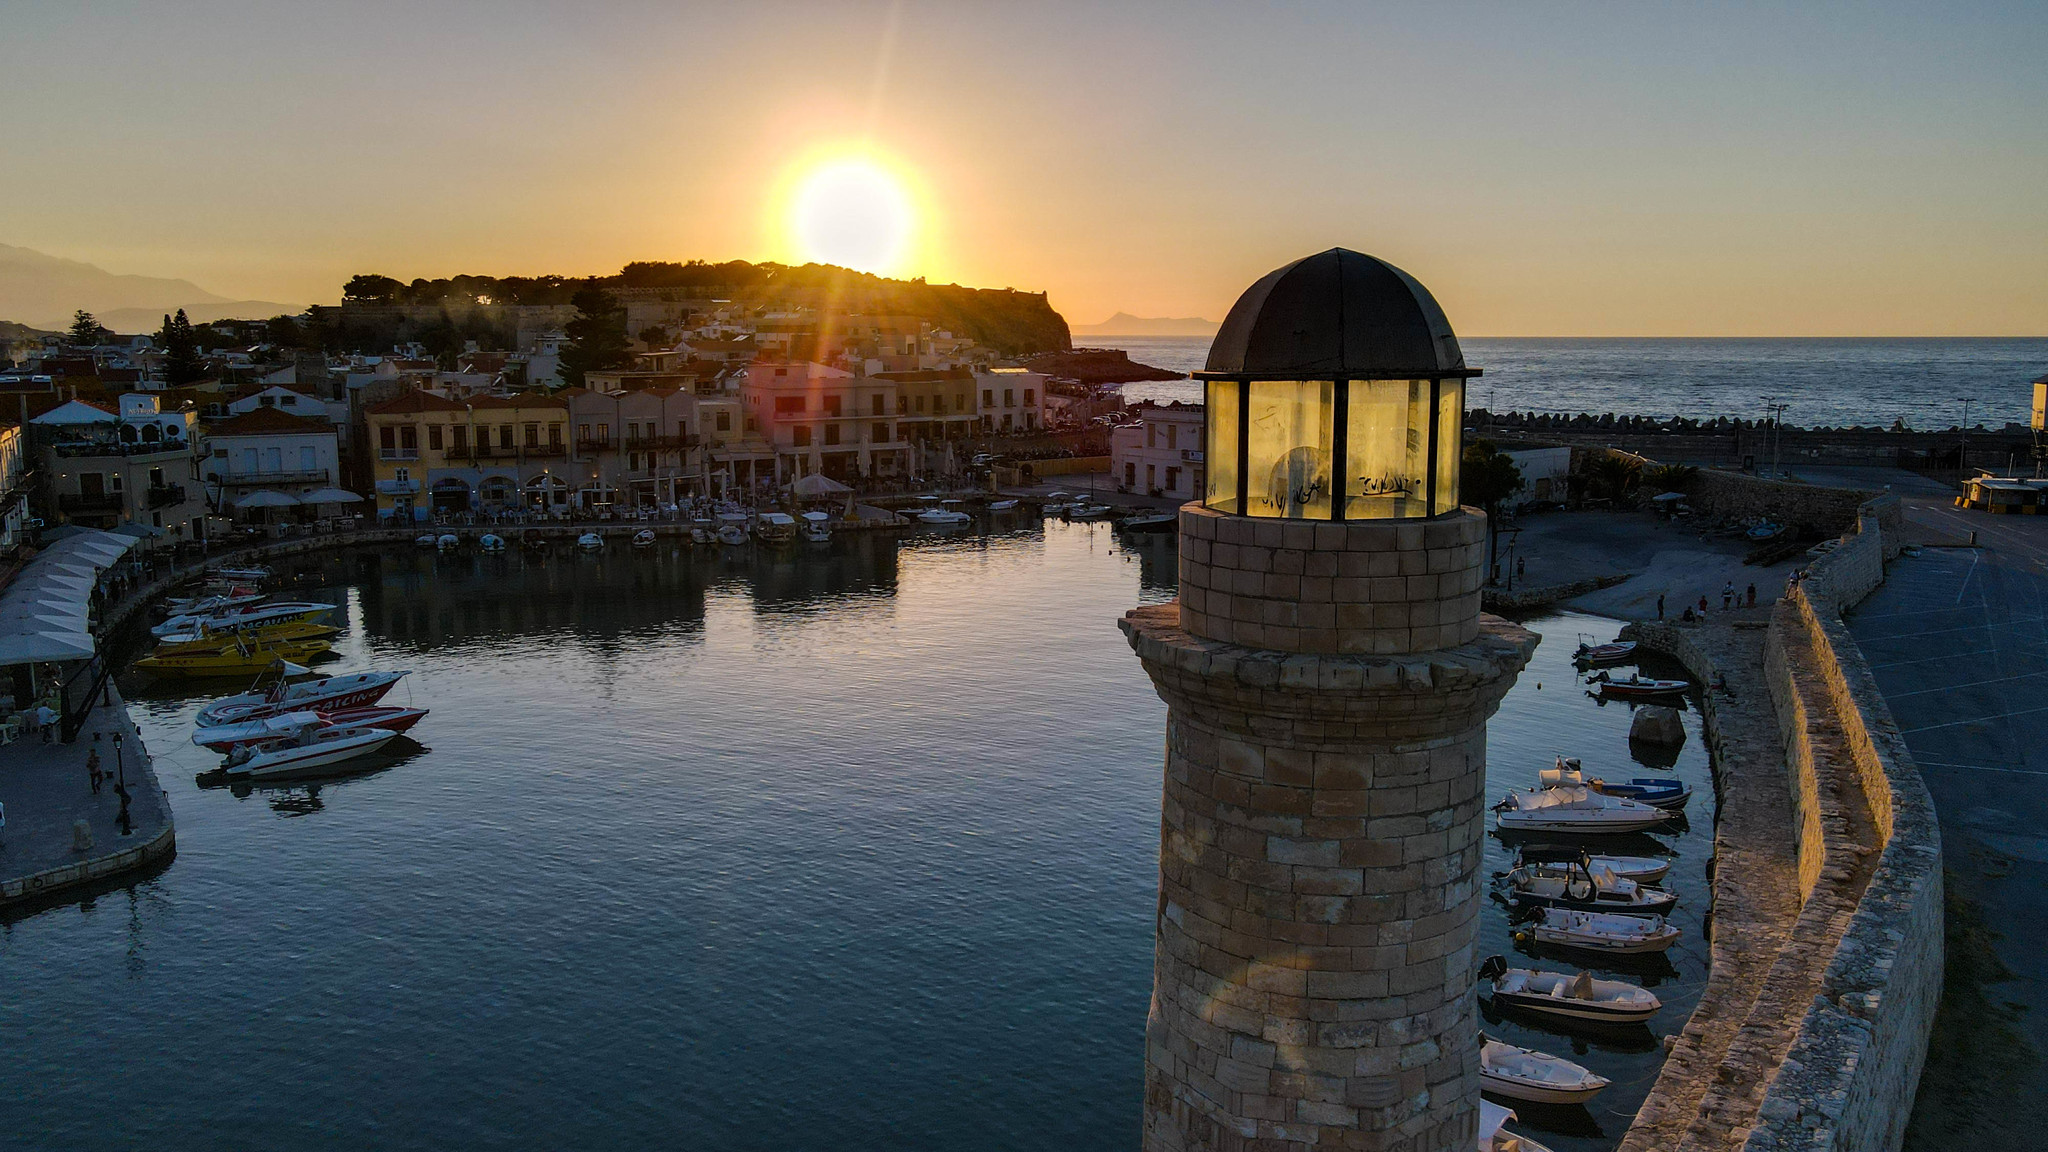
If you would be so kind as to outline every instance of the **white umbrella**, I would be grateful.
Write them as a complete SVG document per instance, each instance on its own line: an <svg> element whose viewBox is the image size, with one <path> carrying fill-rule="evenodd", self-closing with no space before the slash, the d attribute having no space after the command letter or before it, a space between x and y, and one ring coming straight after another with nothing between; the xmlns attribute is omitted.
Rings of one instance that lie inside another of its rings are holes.
<svg viewBox="0 0 2048 1152"><path fill-rule="evenodd" d="M251 509L295 506L300 503L299 499L283 493L271 490L260 490L243 497L234 504L237 509Z"/></svg>
<svg viewBox="0 0 2048 1152"><path fill-rule="evenodd" d="M796 495L802 497L819 497L850 493L854 489L819 473L800 477L791 483L791 491Z"/></svg>
<svg viewBox="0 0 2048 1152"><path fill-rule="evenodd" d="M300 502L310 505L351 503L362 502L365 498L359 494L338 488L330 487L320 489L299 497Z"/></svg>

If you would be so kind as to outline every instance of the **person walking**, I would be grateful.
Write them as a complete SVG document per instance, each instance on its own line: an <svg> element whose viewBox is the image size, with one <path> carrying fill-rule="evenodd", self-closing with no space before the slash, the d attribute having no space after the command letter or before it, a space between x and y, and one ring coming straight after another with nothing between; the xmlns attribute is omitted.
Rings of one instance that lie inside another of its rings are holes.
<svg viewBox="0 0 2048 1152"><path fill-rule="evenodd" d="M1657 617L1660 621L1665 618L1665 610L1666 598L1664 594L1660 594L1657 599L1656 606Z"/></svg>
<svg viewBox="0 0 2048 1152"><path fill-rule="evenodd" d="M1753 582L1748 584L1746 594L1747 606L1754 607L1756 603L1757 591L1755 584Z"/></svg>
<svg viewBox="0 0 2048 1152"><path fill-rule="evenodd" d="M89 751L87 763L91 793L95 795L100 794L103 775L101 770L99 753L97 745L98 733L95 733L95 744Z"/></svg>
<svg viewBox="0 0 2048 1152"><path fill-rule="evenodd" d="M1722 592L1723 604L1724 611L1731 610L1735 595L1735 591L1731 580L1724 584L1724 588Z"/></svg>

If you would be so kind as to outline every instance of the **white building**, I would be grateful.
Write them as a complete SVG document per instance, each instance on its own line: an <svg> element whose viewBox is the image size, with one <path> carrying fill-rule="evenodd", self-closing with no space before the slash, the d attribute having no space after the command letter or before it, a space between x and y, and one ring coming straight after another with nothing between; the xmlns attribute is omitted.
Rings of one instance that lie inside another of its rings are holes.
<svg viewBox="0 0 2048 1152"><path fill-rule="evenodd" d="M1566 499L1571 468L1571 449L1567 447L1532 447L1528 448L1503 448L1501 453L1513 460L1523 477L1523 486L1508 503L1509 510L1517 510L1533 504L1547 503L1562 504Z"/></svg>
<svg viewBox="0 0 2048 1152"><path fill-rule="evenodd" d="M995 434L1038 431L1044 427L1044 387L1048 376L1019 369L998 368L975 373L980 402L981 431L985 434Z"/></svg>
<svg viewBox="0 0 2048 1152"><path fill-rule="evenodd" d="M207 454L200 466L210 500L220 512L229 512L242 497L261 489L296 496L339 485L341 479L337 430L326 418L325 408L316 404L306 415L294 415L279 407L257 407L207 428Z"/></svg>
<svg viewBox="0 0 2048 1152"><path fill-rule="evenodd" d="M117 412L86 401L71 400L31 420L46 439L41 465L56 516L66 522L110 529L124 522L149 526L178 541L203 539L206 507L198 479L199 434L194 411L162 412L156 395L130 392L120 397Z"/></svg>
<svg viewBox="0 0 2048 1152"><path fill-rule="evenodd" d="M1201 496L1205 475L1202 441L1205 415L1202 405L1177 402L1165 405L1147 402L1138 407L1135 421L1113 428L1110 439L1112 477L1124 491L1191 501Z"/></svg>

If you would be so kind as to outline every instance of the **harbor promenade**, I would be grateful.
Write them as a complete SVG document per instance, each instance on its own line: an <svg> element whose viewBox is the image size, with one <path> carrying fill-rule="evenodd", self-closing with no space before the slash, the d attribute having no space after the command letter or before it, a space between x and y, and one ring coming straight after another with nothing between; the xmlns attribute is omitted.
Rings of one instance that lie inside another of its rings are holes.
<svg viewBox="0 0 2048 1152"><path fill-rule="evenodd" d="M117 692L109 685L101 703L92 708L73 743L31 735L0 749L7 770L0 773L0 803L5 805L5 825L0 830L0 916L41 906L45 900L168 860L175 847L172 814L148 753ZM96 795L92 789L87 764L92 749L99 749L102 770L109 775ZM125 776L125 813L121 792ZM118 758L114 740L121 738Z"/></svg>

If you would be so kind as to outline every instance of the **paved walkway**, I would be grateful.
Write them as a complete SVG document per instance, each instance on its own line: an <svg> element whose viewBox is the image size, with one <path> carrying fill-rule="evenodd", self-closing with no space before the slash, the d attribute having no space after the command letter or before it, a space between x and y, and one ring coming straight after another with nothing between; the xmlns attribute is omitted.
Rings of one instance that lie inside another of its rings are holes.
<svg viewBox="0 0 2048 1152"><path fill-rule="evenodd" d="M18 884L39 874L123 854L150 844L171 827L171 811L148 756L117 692L108 704L94 707L74 744L31 737L0 748L0 803L5 805L6 825L0 832L0 888L11 897ZM112 737L118 733L123 737L122 754L130 799L126 835L120 819L122 804L111 780L96 795L91 791L86 763L91 748L100 748L102 768L113 773L117 766ZM74 847L74 824L84 819L91 833L91 848L81 852ZM53 885L66 878L46 878L45 889ZM31 886L23 896L42 894Z"/></svg>

